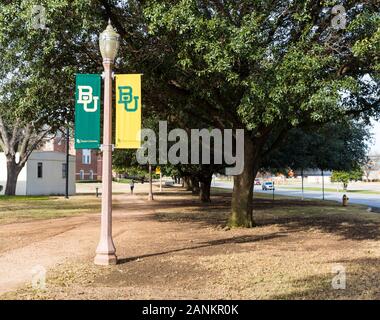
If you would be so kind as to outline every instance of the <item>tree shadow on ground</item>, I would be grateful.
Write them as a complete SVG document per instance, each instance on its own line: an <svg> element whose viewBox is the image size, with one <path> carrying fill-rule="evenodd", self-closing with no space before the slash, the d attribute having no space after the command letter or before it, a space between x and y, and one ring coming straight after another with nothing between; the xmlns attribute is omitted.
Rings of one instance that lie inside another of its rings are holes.
<svg viewBox="0 0 380 320"><path fill-rule="evenodd" d="M318 230L324 233L328 233L337 235L345 239L358 240L380 240L380 224L375 222L365 221L358 219L347 219L347 217L340 217L335 216L331 217L301 217L285 218L277 217L274 219L267 219L264 221L258 221L258 226L263 226L276 224L281 225L283 232L298 232L307 231L311 229Z"/></svg>
<svg viewBox="0 0 380 320"><path fill-rule="evenodd" d="M155 200L151 202L144 201L147 199L147 196L139 194L138 200L143 200L143 202L133 202L131 203L129 198L124 199L122 200L118 199L113 202L113 210L122 209L120 210L127 209L132 210L147 209L158 210L173 209L177 208L179 209L184 208L204 211L217 209L226 209L230 204L230 200L226 200L225 197L220 197L222 196L215 197L213 202L207 203L201 203L197 196L190 197L192 196L186 192L174 193L172 192L164 196L164 197L164 199ZM192 214L192 219L189 215L189 220L203 220L198 218ZM225 217L222 217L222 220L225 220ZM166 199L165 196L169 196Z"/></svg>
<svg viewBox="0 0 380 320"><path fill-rule="evenodd" d="M184 247L179 248L165 251L158 252L137 256L119 259L117 264L122 264L130 262L139 259L158 256L190 250L195 250L210 247L229 244L235 244L250 243L274 239L282 237L286 237L286 235L279 233L274 233L270 234L257 236L248 236L250 235L239 236L214 240L200 242L199 244L194 246Z"/></svg>
<svg viewBox="0 0 380 320"><path fill-rule="evenodd" d="M287 300L292 299L373 299L380 300L380 279L379 272L380 258L373 258L369 257L350 260L331 261L331 269L338 264L345 268L346 284L345 289L334 289L332 285L333 278L338 275L333 270L329 273L317 276L315 275L294 280L292 283L294 290L290 293L279 295L274 295L269 299L283 299Z"/></svg>
<svg viewBox="0 0 380 320"><path fill-rule="evenodd" d="M376 240L380 239L380 224L379 220L364 218L362 214L366 211L361 207L354 206L350 207L343 207L339 204L335 202L329 201L286 199L278 199L274 201L270 199L254 198L254 217L257 227L263 227L273 225L280 225L284 232L297 232L308 231L312 229L325 233L335 234L345 239L360 240ZM230 210L230 195L224 194L219 194L213 197L213 202L209 204L201 204L191 199L162 201L162 207L161 204L156 207L157 211L155 217L160 221L195 222L204 226L222 226L226 224ZM165 213L164 209L173 209L174 207L175 211L171 210ZM186 207L186 209L178 210Z"/></svg>
<svg viewBox="0 0 380 320"><path fill-rule="evenodd" d="M273 201L262 199L256 199L254 205L255 211L258 215L257 226L264 226L277 224L281 226L285 232L300 232L315 229L325 233L335 234L345 239L360 240L376 240L380 239L380 224L379 220L364 218L362 214L366 212L361 207L342 207L341 205L331 201L324 201L281 200Z"/></svg>

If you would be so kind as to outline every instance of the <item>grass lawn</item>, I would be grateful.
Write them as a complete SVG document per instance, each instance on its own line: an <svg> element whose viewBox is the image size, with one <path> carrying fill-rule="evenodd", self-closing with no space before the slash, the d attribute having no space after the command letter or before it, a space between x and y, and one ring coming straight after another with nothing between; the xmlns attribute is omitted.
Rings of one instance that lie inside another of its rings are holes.
<svg viewBox="0 0 380 320"><path fill-rule="evenodd" d="M129 179L118 179L117 182L119 183L123 183L128 184L133 180Z"/></svg>
<svg viewBox="0 0 380 320"><path fill-rule="evenodd" d="M79 196L71 196L68 200L62 197L54 196L0 196L0 225L4 224L29 221L33 220L59 218L66 217L88 213L96 213L100 211L100 198L97 198L93 195L83 195Z"/></svg>

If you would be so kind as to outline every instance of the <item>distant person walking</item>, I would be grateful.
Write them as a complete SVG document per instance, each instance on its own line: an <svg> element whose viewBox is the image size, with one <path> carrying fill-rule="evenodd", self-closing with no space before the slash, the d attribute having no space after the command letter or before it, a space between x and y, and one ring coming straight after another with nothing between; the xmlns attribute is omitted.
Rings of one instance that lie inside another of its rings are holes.
<svg viewBox="0 0 380 320"><path fill-rule="evenodd" d="M131 196L132 194L133 196L134 186L134 180L132 179L130 183Z"/></svg>

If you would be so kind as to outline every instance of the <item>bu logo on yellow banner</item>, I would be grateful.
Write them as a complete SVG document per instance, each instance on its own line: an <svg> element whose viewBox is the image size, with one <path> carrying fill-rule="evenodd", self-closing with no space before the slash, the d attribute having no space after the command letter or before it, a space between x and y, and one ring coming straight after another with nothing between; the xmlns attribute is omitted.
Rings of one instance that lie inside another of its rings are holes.
<svg viewBox="0 0 380 320"><path fill-rule="evenodd" d="M116 148L135 149L140 148L141 142L141 98L141 74L126 74L122 75L116 75L116 140L115 138Z"/></svg>
<svg viewBox="0 0 380 320"><path fill-rule="evenodd" d="M124 104L124 107L127 112L135 112L138 108L138 106L139 96L133 96L133 90L131 86L120 86L118 87L119 93L119 99L118 103L120 104ZM131 103L133 103L132 107L127 106Z"/></svg>

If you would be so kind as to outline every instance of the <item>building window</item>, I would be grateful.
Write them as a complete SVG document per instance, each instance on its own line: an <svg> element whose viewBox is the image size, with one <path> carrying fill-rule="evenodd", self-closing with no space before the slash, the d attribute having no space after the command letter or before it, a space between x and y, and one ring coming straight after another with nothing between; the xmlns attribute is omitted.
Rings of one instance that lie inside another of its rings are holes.
<svg viewBox="0 0 380 320"><path fill-rule="evenodd" d="M82 152L82 164L91 164L91 150L89 149L83 149Z"/></svg>
<svg viewBox="0 0 380 320"><path fill-rule="evenodd" d="M94 180L94 174L93 170L90 170L89 173L89 180Z"/></svg>
<svg viewBox="0 0 380 320"><path fill-rule="evenodd" d="M80 170L79 176L80 174L80 180L84 180L84 170Z"/></svg>
<svg viewBox="0 0 380 320"><path fill-rule="evenodd" d="M66 170L67 172L66 167L66 163L63 163L62 166L62 178L66 178Z"/></svg>
<svg viewBox="0 0 380 320"><path fill-rule="evenodd" d="M37 165L37 176L38 178L42 178L43 176L43 164L42 162L38 162Z"/></svg>

